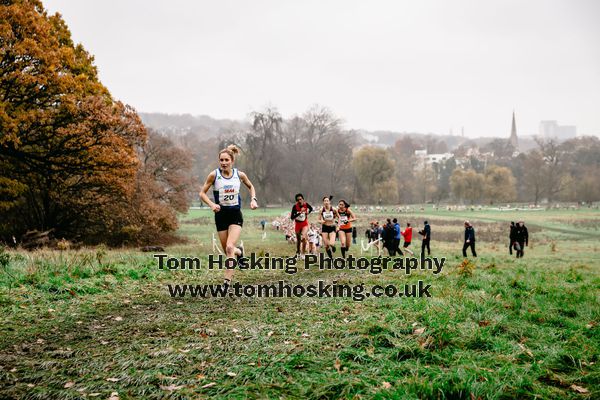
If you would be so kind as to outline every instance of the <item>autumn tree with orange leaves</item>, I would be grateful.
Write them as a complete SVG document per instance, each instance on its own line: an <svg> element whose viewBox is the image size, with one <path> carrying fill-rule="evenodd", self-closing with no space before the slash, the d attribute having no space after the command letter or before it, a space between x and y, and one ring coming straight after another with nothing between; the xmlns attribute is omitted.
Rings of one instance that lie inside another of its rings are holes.
<svg viewBox="0 0 600 400"><path fill-rule="evenodd" d="M157 228L157 233L172 231L176 228L175 209L183 210L181 200L157 197L157 186L167 191L187 189L169 187L170 182L147 176L145 172L147 165L140 157L148 146L147 133L137 114L132 108L114 100L99 80L92 56L71 40L70 33L60 15L48 15L39 0L0 1L0 237L7 242L29 230L52 230L55 235L91 243L106 242L111 244L142 242L135 234ZM153 204L154 212L142 213L139 206Z"/></svg>

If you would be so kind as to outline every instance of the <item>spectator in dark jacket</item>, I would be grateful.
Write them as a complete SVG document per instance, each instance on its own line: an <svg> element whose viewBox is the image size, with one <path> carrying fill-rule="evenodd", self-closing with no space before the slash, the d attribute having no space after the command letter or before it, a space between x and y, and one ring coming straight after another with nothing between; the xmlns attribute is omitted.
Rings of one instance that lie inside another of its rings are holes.
<svg viewBox="0 0 600 400"><path fill-rule="evenodd" d="M424 258L425 254L425 249L427 249L428 255L429 257L430 253L430 247L431 229L429 224L428 221L424 221L424 229L418 232L423 236L422 241L421 258Z"/></svg>
<svg viewBox="0 0 600 400"><path fill-rule="evenodd" d="M520 249L517 249L517 258L522 258L524 255L524 247L529 245L528 244L528 231L523 221L519 221L517 224L516 233L516 239Z"/></svg>
<svg viewBox="0 0 600 400"><path fill-rule="evenodd" d="M516 251L517 250L515 246L517 242L516 237L516 228L515 224L512 220L510 224L509 243L509 254L512 255L513 253L513 249L514 247Z"/></svg>
<svg viewBox="0 0 600 400"><path fill-rule="evenodd" d="M467 253L466 251L470 246L473 257L477 257L475 246L475 232L473 226L468 222L470 221L465 221L464 225L465 227L465 233L463 249L462 248L463 257L467 257Z"/></svg>
<svg viewBox="0 0 600 400"><path fill-rule="evenodd" d="M394 246L393 247L394 241L394 227L391 222L391 219L387 219L385 226L384 224L383 239L383 246L387 249L390 256L394 256L395 255Z"/></svg>

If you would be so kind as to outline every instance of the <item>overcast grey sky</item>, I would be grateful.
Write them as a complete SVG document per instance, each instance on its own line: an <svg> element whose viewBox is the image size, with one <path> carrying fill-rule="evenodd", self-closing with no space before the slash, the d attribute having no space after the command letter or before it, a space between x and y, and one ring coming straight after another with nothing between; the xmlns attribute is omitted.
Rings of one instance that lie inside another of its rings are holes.
<svg viewBox="0 0 600 400"><path fill-rule="evenodd" d="M467 136L509 136L511 112L515 109L520 134L537 134L539 120L554 119L565 125L576 125L580 134L600 134L600 0L551 0L327 1L254 0L250 1L42 0L49 12L61 12L75 39L94 55L101 80L117 98L144 112L205 114L217 118L243 119L251 111L268 105L277 106L285 117L302 113L314 103L327 106L345 121L345 128L443 133L459 133L462 125Z"/></svg>

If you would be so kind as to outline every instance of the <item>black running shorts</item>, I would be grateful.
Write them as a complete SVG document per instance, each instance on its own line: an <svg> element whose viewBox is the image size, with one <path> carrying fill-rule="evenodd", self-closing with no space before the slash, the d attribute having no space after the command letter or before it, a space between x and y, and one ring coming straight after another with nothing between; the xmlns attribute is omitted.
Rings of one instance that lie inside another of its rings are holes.
<svg viewBox="0 0 600 400"><path fill-rule="evenodd" d="M215 213L215 222L217 231L226 231L230 225L236 225L243 226L243 219L241 209L237 208L222 208L219 212Z"/></svg>
<svg viewBox="0 0 600 400"><path fill-rule="evenodd" d="M328 233L335 232L336 229L335 225L329 226L323 224L322 227L322 233Z"/></svg>

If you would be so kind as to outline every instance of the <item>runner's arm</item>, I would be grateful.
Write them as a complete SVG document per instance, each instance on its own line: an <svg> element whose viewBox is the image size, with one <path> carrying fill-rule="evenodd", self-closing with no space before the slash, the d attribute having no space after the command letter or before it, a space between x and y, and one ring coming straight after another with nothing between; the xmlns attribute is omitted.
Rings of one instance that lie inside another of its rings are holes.
<svg viewBox="0 0 600 400"><path fill-rule="evenodd" d="M200 199L206 204L214 211L219 211L214 209L217 207L221 208L220 207L210 199L207 193L210 188L214 183L216 174L215 175L215 171L212 171L207 177L205 182L199 194L200 195Z"/></svg>
<svg viewBox="0 0 600 400"><path fill-rule="evenodd" d="M239 175L241 180L248 189L250 192L251 198L250 209L254 209L258 208L258 206L255 189L252 183L244 172L239 172Z"/></svg>
<svg viewBox="0 0 600 400"><path fill-rule="evenodd" d="M348 209L349 215L350 213L348 220L348 222L352 222L357 220L357 219L355 215L352 211Z"/></svg>

